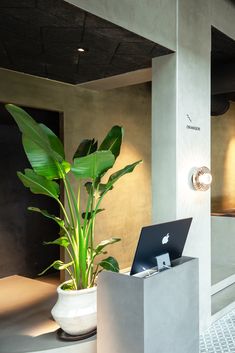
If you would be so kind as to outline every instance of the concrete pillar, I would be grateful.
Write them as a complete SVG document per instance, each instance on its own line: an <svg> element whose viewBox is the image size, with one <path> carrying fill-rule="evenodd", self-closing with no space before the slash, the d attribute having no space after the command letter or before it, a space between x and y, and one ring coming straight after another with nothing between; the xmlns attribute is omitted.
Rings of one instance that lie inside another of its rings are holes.
<svg viewBox="0 0 235 353"><path fill-rule="evenodd" d="M178 0L177 46L177 52L166 57L155 58L153 62L152 79L152 132L153 140L152 151L153 157L152 174L153 196L153 221L156 222L192 216L193 220L184 255L199 257L200 299L200 321L201 331L210 324L211 308L210 227L210 191L204 192L194 191L191 185L191 177L193 169L204 165L210 167L210 51L211 33L208 19L209 11L207 2L190 0Z"/></svg>

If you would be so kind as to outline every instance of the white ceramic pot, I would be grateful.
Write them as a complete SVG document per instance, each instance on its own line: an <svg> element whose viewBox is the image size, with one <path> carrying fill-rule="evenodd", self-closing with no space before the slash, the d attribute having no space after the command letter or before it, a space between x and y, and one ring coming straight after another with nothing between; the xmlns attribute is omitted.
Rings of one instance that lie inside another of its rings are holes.
<svg viewBox="0 0 235 353"><path fill-rule="evenodd" d="M58 299L55 305L52 309L51 313L54 319L65 332L71 335L75 335L84 334L96 328L97 324L97 287L79 290L66 290L60 289L62 285L57 288Z"/></svg>

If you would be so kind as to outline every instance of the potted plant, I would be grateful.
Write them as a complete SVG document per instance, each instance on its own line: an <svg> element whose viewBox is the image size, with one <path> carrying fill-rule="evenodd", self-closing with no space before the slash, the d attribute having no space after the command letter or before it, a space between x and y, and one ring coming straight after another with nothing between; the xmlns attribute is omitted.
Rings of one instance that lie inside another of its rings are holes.
<svg viewBox="0 0 235 353"><path fill-rule="evenodd" d="M5 107L14 119L22 133L22 141L24 150L33 169L25 169L24 173L17 171L18 176L24 185L34 194L43 194L56 200L60 206L61 216L50 214L45 210L29 206L30 211L37 212L57 223L60 228L60 236L53 241L44 244L58 245L64 248L67 255L67 261L64 262L60 259L54 261L42 274L52 267L58 270L66 270L70 279L58 287L58 300L51 312L54 318L65 332L71 335L83 334L89 332L96 327L96 278L99 272L104 269L119 272L118 260L110 256L100 260L100 255L106 254L106 246L119 242L120 238L109 238L96 245L94 237L94 228L97 214L103 211L100 204L106 195L120 178L126 174L132 172L141 161L137 161L110 175L106 183L102 183L102 178L108 170L112 168L120 152L123 135L123 127L113 126L99 147L97 141L90 139L83 140L79 145L73 157L71 165L65 158L63 145L59 138L45 125L37 123L29 114L19 107L8 103ZM81 209L81 192L83 188L87 194L85 209ZM64 201L60 199L60 187L57 181L62 181L65 193ZM71 181L72 177L76 179L76 189Z"/></svg>

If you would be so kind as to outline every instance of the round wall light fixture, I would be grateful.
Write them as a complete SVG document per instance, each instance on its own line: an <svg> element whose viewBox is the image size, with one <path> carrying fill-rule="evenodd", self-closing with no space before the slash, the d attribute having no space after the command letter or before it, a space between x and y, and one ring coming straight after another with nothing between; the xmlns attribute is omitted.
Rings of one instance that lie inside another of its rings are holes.
<svg viewBox="0 0 235 353"><path fill-rule="evenodd" d="M193 174L192 177L192 183L195 190L201 191L205 191L209 189L212 181L212 177L210 169L204 166L203 167L197 168Z"/></svg>

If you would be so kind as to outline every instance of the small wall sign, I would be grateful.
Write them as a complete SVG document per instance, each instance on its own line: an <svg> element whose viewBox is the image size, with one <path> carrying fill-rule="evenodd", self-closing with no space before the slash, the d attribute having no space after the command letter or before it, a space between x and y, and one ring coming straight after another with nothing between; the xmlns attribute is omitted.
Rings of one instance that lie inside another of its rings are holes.
<svg viewBox="0 0 235 353"><path fill-rule="evenodd" d="M200 131L200 127L191 125L192 124L187 124L186 127L188 129L199 131ZM186 118L188 119L190 123L192 123L192 119L189 114L186 114Z"/></svg>

